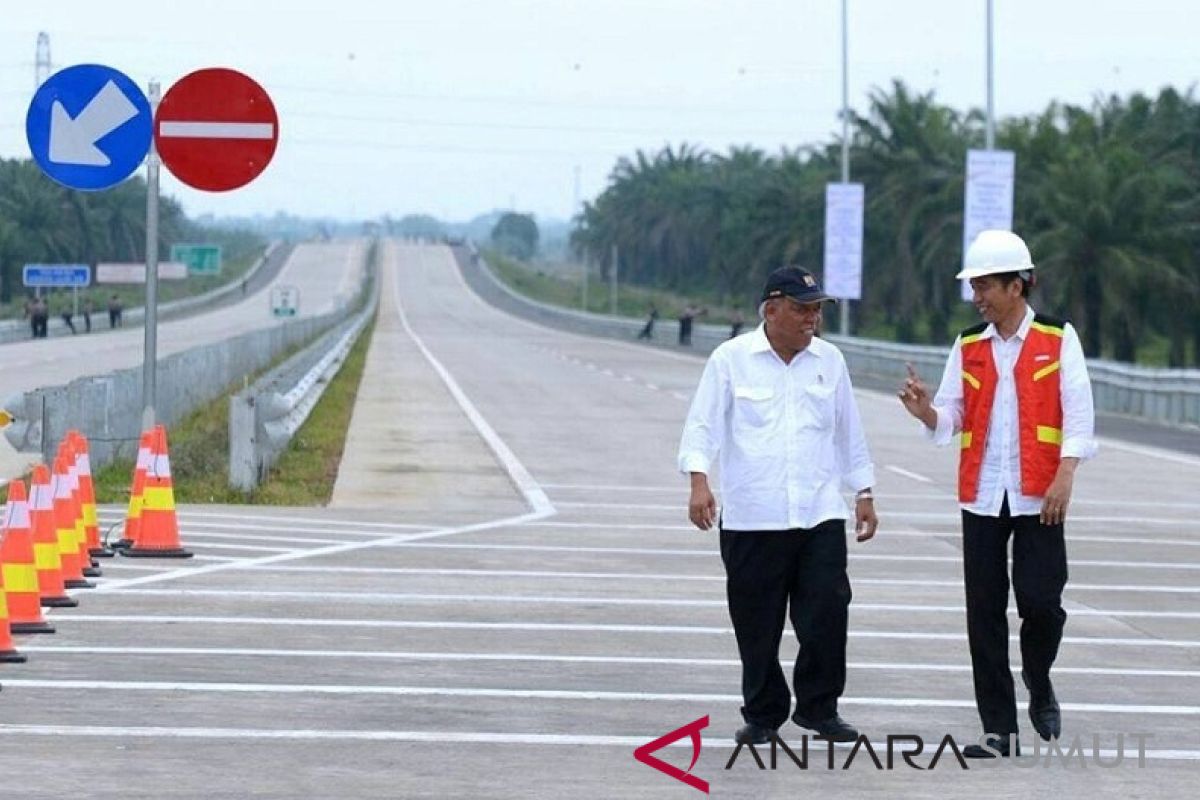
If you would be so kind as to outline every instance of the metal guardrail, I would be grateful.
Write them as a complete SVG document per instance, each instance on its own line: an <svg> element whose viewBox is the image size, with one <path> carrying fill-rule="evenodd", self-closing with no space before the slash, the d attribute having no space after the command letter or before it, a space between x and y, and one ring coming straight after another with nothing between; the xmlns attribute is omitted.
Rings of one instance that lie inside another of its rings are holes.
<svg viewBox="0 0 1200 800"><path fill-rule="evenodd" d="M241 290L242 286L251 280L275 254L286 257L286 253L278 251L284 244L274 240L240 280L235 280L204 293L160 304L158 308L159 320L174 318L185 312L217 303ZM30 326L28 320L0 320L0 343L30 340ZM127 323L138 326L144 321L145 307L139 306L122 311L122 328ZM59 316L52 316L47 323L47 336L73 335ZM102 307L91 315L101 321L108 318L107 307ZM104 332L97 324L94 332ZM82 327L82 323L77 323L77 328Z"/></svg>
<svg viewBox="0 0 1200 800"><path fill-rule="evenodd" d="M1096 410L1177 426L1200 426L1200 369L1166 369L1141 367L1100 359L1088 359ZM460 254L459 265L469 285L488 302L532 321L565 330L634 341L645 320L577 311L535 301L514 291L497 276L471 243ZM920 377L935 388L940 382L949 347L910 345L853 337L827 336L844 354L852 375L878 378L893 382L898 388L905 375L905 363L912 363ZM728 338L728 327L707 324L694 326L691 346L677 346L678 322L659 320L649 343L704 356Z"/></svg>
<svg viewBox="0 0 1200 800"><path fill-rule="evenodd" d="M371 264L370 285L363 309L312 344L274 368L249 387L229 398L229 484L242 491L250 491L259 485L308 417L333 378L340 370L353 346L378 307L378 273Z"/></svg>

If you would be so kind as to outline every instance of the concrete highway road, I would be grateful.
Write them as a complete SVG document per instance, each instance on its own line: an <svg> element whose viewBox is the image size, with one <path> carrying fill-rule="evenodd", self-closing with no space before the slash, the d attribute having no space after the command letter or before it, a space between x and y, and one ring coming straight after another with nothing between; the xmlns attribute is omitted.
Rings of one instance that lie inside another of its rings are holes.
<svg viewBox="0 0 1200 800"><path fill-rule="evenodd" d="M892 395L857 392L877 470L881 531L869 544L850 543L852 585L849 685L840 711L872 738L884 768L862 751L842 770L850 748L839 747L832 770L816 741L803 772L780 753L778 768L759 770L745 750L727 771L739 707L739 674L715 536L687 526L685 484L673 466L681 425L703 362L696 357L542 329L495 311L469 292L445 248L391 244L385 252L380 316L333 504L325 509L181 508L184 541L198 556L188 564L106 563L104 584L52 616L57 635L18 641L30 663L0 668L0 774L12 796L461 798L688 798L698 791L634 760L634 748L705 716L703 747L691 772L720 797L793 797L828 792L857 797L1067 796L1134 797L1186 796L1200 775L1200 615L1199 458L1105 440L1099 457L1080 468L1069 530L1068 628L1055 675L1067 744L1078 734L1085 755L963 770L948 754L932 769L886 768L888 735L920 735L927 749L912 761L926 768L944 735L969 743L979 735L965 638L954 452L927 445ZM657 755L687 770L693 752L686 739ZM1120 766L1102 769L1092 758L1093 736L1103 759L1115 762L1120 735L1126 755ZM1028 754L1036 739L1022 710L1022 744ZM802 732L789 723L781 733L798 750ZM1135 735L1144 735L1145 760L1139 765ZM781 656L791 660L796 645L785 638Z"/></svg>
<svg viewBox="0 0 1200 800"><path fill-rule="evenodd" d="M330 311L338 300L351 297L362 280L366 245L362 240L304 244L297 246L275 279L266 288L239 301L195 316L159 322L157 348L159 359L195 346L211 343L256 329L282 324L284 320L271 316L270 290L277 285L296 286L300 294L299 316L314 316ZM140 366L144 361L144 331L140 326L116 331L0 344L0 400L39 387L62 385L80 377ZM37 454L19 454L0 436L0 481L22 474Z"/></svg>

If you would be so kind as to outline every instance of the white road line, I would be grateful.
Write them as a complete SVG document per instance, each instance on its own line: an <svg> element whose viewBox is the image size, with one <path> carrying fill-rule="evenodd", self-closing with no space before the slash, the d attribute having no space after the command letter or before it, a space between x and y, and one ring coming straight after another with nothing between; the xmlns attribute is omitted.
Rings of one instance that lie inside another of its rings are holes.
<svg viewBox="0 0 1200 800"><path fill-rule="evenodd" d="M554 529L592 529L610 531L630 530L637 531L684 532L696 535L700 532L692 525L633 524L598 522L573 522L555 519L540 522L528 523L522 527ZM1155 537L1123 537L1072 533L1067 534L1070 542L1134 544L1146 544L1191 547L1200 547L1200 539L1193 540ZM933 530L886 528L877 536L882 539L902 537L932 539L960 538L962 533L959 529ZM678 507L681 515L685 507L682 501Z"/></svg>
<svg viewBox="0 0 1200 800"><path fill-rule="evenodd" d="M200 543L207 549L215 549L267 553L288 554L305 551L300 551L295 548L285 548L264 546L244 545L229 543L204 541ZM193 543L189 540L185 545L190 547ZM201 570L206 568L193 568L192 571Z"/></svg>
<svg viewBox="0 0 1200 800"><path fill-rule="evenodd" d="M457 549L507 551L583 553L622 555L719 558L719 554L715 549L697 550L659 548L595 547L510 544L442 543L426 543L419 542L415 544L401 543L396 546L403 549L414 548ZM1128 568L1200 570L1200 562L1147 562L1127 560L1120 561L1071 559L1072 566L1090 566L1112 568ZM851 561L874 561L908 563L934 563L961 564L961 556L887 555L852 553L848 556Z"/></svg>
<svg viewBox="0 0 1200 800"><path fill-rule="evenodd" d="M344 544L346 539L336 539L277 536L230 531L226 528L222 528L225 532L196 529L186 525L182 526L181 537L189 544L216 539L232 539L240 541L252 541L275 542L295 544Z"/></svg>
<svg viewBox="0 0 1200 800"><path fill-rule="evenodd" d="M6 684L15 688L105 691L331 695L348 696L451 697L624 702L689 702L732 703L741 701L741 694L599 691L591 690L517 689L375 685L315 684L280 684L215 682L6 679ZM1060 705L1065 712L1190 716L1200 715L1200 706L1156 704L1075 703L1065 702ZM850 697L839 698L839 704L888 708L976 708L973 700L909 697ZM1018 702L1019 709L1028 706L1023 702Z"/></svg>
<svg viewBox="0 0 1200 800"><path fill-rule="evenodd" d="M437 620L322 619L318 618L199 616L178 615L84 614L72 612L54 616L55 625L86 622L99 623L255 625L273 627L350 627L386 629L569 632L596 633L630 633L732 636L732 628L709 626L566 623L470 622ZM1120 647L1160 647L1189 649L1200 648L1200 641L1145 638L1080 637L1065 636L1062 643L1085 646ZM850 638L920 641L943 641L966 642L966 633L903 632L852 630L848 634ZM1012 635L1009 641L1018 642L1020 637Z"/></svg>
<svg viewBox="0 0 1200 800"><path fill-rule="evenodd" d="M247 571L314 574L353 574L387 576L431 576L527 578L631 581L643 584L648 581L725 583L726 577L721 574L645 573L557 571L549 570L460 569L446 568L409 568L334 566L261 565L244 567ZM1178 586L1118 584L1086 584L1068 583L1066 589L1068 596L1074 591L1186 594L1200 594L1200 585ZM853 585L908 586L923 588L944 587L961 593L963 584L961 579L904 579L855 577ZM133 565L119 559L103 565L149 570L162 569L156 566Z"/></svg>
<svg viewBox="0 0 1200 800"><path fill-rule="evenodd" d="M0 724L0 735L98 738L111 739L130 738L167 739L367 742L404 743L551 746L636 748L646 743L647 736L505 733L442 731L329 730L124 726L85 726L16 724ZM1163 750L1145 749L1144 756L1147 761L1185 761L1200 760L1200 750ZM1132 765L1139 751L1131 745L1127 751L1100 749L1098 756L1110 762L1121 756L1128 756ZM732 740L703 737L702 746L713 749L731 749L736 746ZM886 742L871 742L877 752L886 752ZM673 743L670 747L690 747L690 740Z"/></svg>
<svg viewBox="0 0 1200 800"><path fill-rule="evenodd" d="M179 514L178 518L181 530L184 536L191 532L230 532L253 531L291 533L307 533L333 535L344 537L356 536L377 537L381 536L381 531L365 529L361 530L303 526L292 524L269 525L252 523L238 524L230 522L212 522L198 521ZM406 530L431 530L440 526L432 525L409 526ZM99 515L99 521L104 524L109 524L119 520Z"/></svg>
<svg viewBox="0 0 1200 800"><path fill-rule="evenodd" d="M408 320L400 294L398 281L392 281L393 297L401 324L407 334L442 381L462 411L492 451L535 514L550 515L557 513L546 494L511 450L490 425L470 400L451 374L432 353L413 329ZM454 272L458 275L457 264Z"/></svg>
<svg viewBox="0 0 1200 800"><path fill-rule="evenodd" d="M49 655L129 655L272 658L302 658L360 660L452 662L519 662L600 665L629 665L675 667L688 666L725 668L740 667L739 659L656 657L519 653L430 652L426 651L352 651L209 647L155 647L55 646L22 645L21 651ZM1097 677L1200 678L1200 670L1081 667L1056 665L1053 673ZM848 669L865 670L958 673L971 673L970 663L848 662Z"/></svg>
<svg viewBox="0 0 1200 800"><path fill-rule="evenodd" d="M317 526L343 526L372 529L407 531L412 530L428 530L438 526L427 524L415 524L385 523L339 519L332 519L320 516L312 517L280 516L258 511L253 506L247 506L245 512L231 513L205 512L182 506L177 508L177 516L184 521L191 521L195 518L206 519L221 519L234 520L240 523L250 519L273 523L290 523L311 524ZM124 519L125 513L123 509L106 508L99 511L102 517L110 515L116 518ZM326 531L324 527L316 527L317 532ZM290 526L288 530L300 530Z"/></svg>
<svg viewBox="0 0 1200 800"><path fill-rule="evenodd" d="M907 470L895 465L886 465L886 469L894 473L922 483L934 483L933 479L923 475Z"/></svg>
<svg viewBox="0 0 1200 800"><path fill-rule="evenodd" d="M1200 458L1157 448L1136 445L1105 437L1098 437L1102 449L1107 448L1157 459L1192 467L1200 468Z"/></svg>
<svg viewBox="0 0 1200 800"><path fill-rule="evenodd" d="M453 594L409 592L380 592L272 590L194 589L135 589L127 589L123 594L132 596L242 598L266 600L290 600L312 602L378 603L383 602L422 603L515 604L609 606L621 607L640 606L671 608L727 608L726 599L700 599L535 595ZM1200 612L1083 608L1068 608L1069 616L1124 617L1162 619L1200 619ZM951 614L960 615L964 613L963 605L906 604L855 602L852 607L857 611ZM1009 613L1016 613L1016 607L1009 607Z"/></svg>

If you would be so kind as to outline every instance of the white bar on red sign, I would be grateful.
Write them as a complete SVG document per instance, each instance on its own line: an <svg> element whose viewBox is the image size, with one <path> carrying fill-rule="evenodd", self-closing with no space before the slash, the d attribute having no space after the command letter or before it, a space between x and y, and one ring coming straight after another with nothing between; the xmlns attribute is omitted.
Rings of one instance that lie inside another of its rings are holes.
<svg viewBox="0 0 1200 800"><path fill-rule="evenodd" d="M159 135L163 137L227 139L274 139L274 125L269 123L203 122L187 121L162 121L159 127Z"/></svg>

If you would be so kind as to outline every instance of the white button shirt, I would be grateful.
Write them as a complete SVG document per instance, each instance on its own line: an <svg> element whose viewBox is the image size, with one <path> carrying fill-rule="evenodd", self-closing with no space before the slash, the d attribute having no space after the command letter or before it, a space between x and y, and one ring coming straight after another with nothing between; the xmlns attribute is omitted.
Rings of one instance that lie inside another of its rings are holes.
<svg viewBox="0 0 1200 800"><path fill-rule="evenodd" d="M858 491L874 485L874 472L844 359L837 347L817 337L788 364L772 349L762 324L755 330L721 344L710 356L690 408L678 452L679 471L708 473L719 456L722 528L733 530L783 530L815 527L825 520L850 518L840 490Z"/></svg>
<svg viewBox="0 0 1200 800"><path fill-rule="evenodd" d="M989 420L989 426L976 499L973 503L960 503L960 507L977 515L998 517L1006 494L1011 515L1037 515L1041 512L1042 498L1021 494L1020 453L1017 396L1013 370L1035 315L1033 308L1028 308L1025 317L1015 334L1005 342L990 323L980 337L990 339L999 381ZM1095 455L1093 396L1082 349L1076 330L1068 322L1064 328L1060 360L1060 392L1064 415L1061 456L1085 460ZM933 404L938 424L928 435L939 445L948 445L961 430L964 410L961 368L961 337L955 341Z"/></svg>

